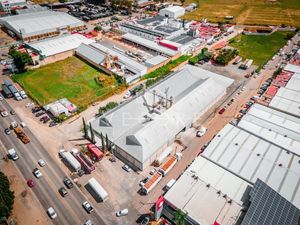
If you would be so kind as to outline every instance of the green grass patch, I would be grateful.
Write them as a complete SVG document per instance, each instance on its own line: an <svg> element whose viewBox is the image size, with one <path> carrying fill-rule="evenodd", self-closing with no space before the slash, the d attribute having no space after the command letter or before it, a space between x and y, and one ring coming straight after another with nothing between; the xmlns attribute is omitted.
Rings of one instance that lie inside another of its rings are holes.
<svg viewBox="0 0 300 225"><path fill-rule="evenodd" d="M288 36L293 32L274 32L273 34L265 36L263 35L240 35L234 38L229 41L230 45L235 48L239 50L239 55L246 59L253 59L255 65L259 66L259 68L266 64L268 60L270 60L278 51L281 48L286 44L287 40L287 34Z"/></svg>
<svg viewBox="0 0 300 225"><path fill-rule="evenodd" d="M68 99L79 107L81 108L85 108L94 101L100 100L110 96L117 92L122 88L118 83L114 76L110 76L103 73L75 57L71 57L64 60L35 69L22 74L15 75L14 80L18 82L27 92L31 98L39 103L39 104L44 105L64 97Z"/></svg>

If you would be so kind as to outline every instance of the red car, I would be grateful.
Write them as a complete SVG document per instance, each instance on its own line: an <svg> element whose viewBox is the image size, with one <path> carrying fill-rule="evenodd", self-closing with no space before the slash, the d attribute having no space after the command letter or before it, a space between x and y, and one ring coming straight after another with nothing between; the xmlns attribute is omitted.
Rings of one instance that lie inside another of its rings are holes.
<svg viewBox="0 0 300 225"><path fill-rule="evenodd" d="M29 187L34 187L34 185L35 185L33 180L29 180L28 179L27 184Z"/></svg>
<svg viewBox="0 0 300 225"><path fill-rule="evenodd" d="M225 112L225 108L224 107L220 109L218 113L221 114L223 114Z"/></svg>

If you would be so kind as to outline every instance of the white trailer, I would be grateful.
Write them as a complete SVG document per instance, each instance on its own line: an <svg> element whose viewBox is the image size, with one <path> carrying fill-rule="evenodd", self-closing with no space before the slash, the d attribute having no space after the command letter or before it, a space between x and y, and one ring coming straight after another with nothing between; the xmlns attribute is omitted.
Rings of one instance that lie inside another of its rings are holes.
<svg viewBox="0 0 300 225"><path fill-rule="evenodd" d="M90 180L89 178L88 184L97 195L103 202L107 200L109 198L108 194L105 189L101 186L95 178L91 178Z"/></svg>
<svg viewBox="0 0 300 225"><path fill-rule="evenodd" d="M69 152L65 151L67 152L61 152L60 154L64 161L68 163L72 168L75 172L77 172L81 169L81 165L79 161Z"/></svg>
<svg viewBox="0 0 300 225"><path fill-rule="evenodd" d="M252 66L253 60L251 59L249 60L248 61L245 65L245 67L246 69L250 68L251 64Z"/></svg>

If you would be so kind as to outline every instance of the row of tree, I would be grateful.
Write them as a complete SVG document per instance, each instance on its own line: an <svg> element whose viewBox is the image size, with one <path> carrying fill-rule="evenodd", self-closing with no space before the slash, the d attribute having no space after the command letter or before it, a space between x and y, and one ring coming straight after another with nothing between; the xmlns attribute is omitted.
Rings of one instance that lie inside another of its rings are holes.
<svg viewBox="0 0 300 225"><path fill-rule="evenodd" d="M227 65L231 60L237 56L239 52L237 51L239 50L233 49L221 49L219 53L215 60L216 62L217 63L223 65Z"/></svg>
<svg viewBox="0 0 300 225"><path fill-rule="evenodd" d="M10 190L10 185L9 181L7 177L4 173L0 171L0 223L4 221L9 217L11 213L13 208L14 201L15 195L14 197L14 192Z"/></svg>

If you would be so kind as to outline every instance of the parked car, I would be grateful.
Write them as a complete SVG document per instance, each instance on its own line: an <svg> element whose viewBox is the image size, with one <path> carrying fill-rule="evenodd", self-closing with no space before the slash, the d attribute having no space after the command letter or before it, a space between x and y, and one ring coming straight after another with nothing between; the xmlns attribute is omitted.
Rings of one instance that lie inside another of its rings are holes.
<svg viewBox="0 0 300 225"><path fill-rule="evenodd" d="M5 128L4 132L6 132L4 133L8 135L11 134L11 130L9 128Z"/></svg>
<svg viewBox="0 0 300 225"><path fill-rule="evenodd" d="M38 164L42 167L43 167L47 164L46 163L43 159L39 159L41 160L38 160Z"/></svg>
<svg viewBox="0 0 300 225"><path fill-rule="evenodd" d="M34 185L35 185L33 180L29 179L31 180L27 180L27 185L30 187L34 187Z"/></svg>
<svg viewBox="0 0 300 225"><path fill-rule="evenodd" d="M16 114L14 110L10 110L10 114L13 115L15 115Z"/></svg>
<svg viewBox="0 0 300 225"><path fill-rule="evenodd" d="M126 208L124 209L123 209L117 212L116 215L117 217L124 216L128 215L128 209Z"/></svg>
<svg viewBox="0 0 300 225"><path fill-rule="evenodd" d="M36 112L35 117L38 117L45 114L45 112L43 111L37 113Z"/></svg>
<svg viewBox="0 0 300 225"><path fill-rule="evenodd" d="M133 170L127 165L125 163L122 167L125 171L130 172Z"/></svg>
<svg viewBox="0 0 300 225"><path fill-rule="evenodd" d="M49 120L50 122L50 118L48 116L47 118L43 120L43 122L44 124L48 122Z"/></svg>
<svg viewBox="0 0 300 225"><path fill-rule="evenodd" d="M57 125L58 124L54 121L52 121L49 123L49 127L52 127Z"/></svg>
<svg viewBox="0 0 300 225"><path fill-rule="evenodd" d="M63 181L64 183L67 187L68 188L70 189L74 186L72 182L68 177L64 177Z"/></svg>
<svg viewBox="0 0 300 225"><path fill-rule="evenodd" d="M68 195L68 194L67 190L63 187L60 187L62 188L58 188L60 189L58 190L61 196L64 197L67 195Z"/></svg>
<svg viewBox="0 0 300 225"><path fill-rule="evenodd" d="M35 107L32 109L32 113L34 113L38 112L42 110L42 108L37 106L38 107Z"/></svg>
<svg viewBox="0 0 300 225"><path fill-rule="evenodd" d="M48 118L50 118L46 115L40 118L41 123L42 122Z"/></svg>
<svg viewBox="0 0 300 225"><path fill-rule="evenodd" d="M144 178L144 179L140 181L139 186L142 187L148 182L150 178L148 177Z"/></svg>
<svg viewBox="0 0 300 225"><path fill-rule="evenodd" d="M42 175L42 173L38 170L40 169L37 168L33 169L33 174L34 174L36 178L40 178Z"/></svg>
<svg viewBox="0 0 300 225"><path fill-rule="evenodd" d="M145 217L141 222L140 225L148 225L150 221L150 218L149 217Z"/></svg>
<svg viewBox="0 0 300 225"><path fill-rule="evenodd" d="M82 205L87 212L90 213L94 211L94 209L90 204L88 201L86 201L82 203Z"/></svg>
<svg viewBox="0 0 300 225"><path fill-rule="evenodd" d="M47 214L51 217L49 218L53 219L57 217L57 215L55 211L52 207L49 207L47 211Z"/></svg>
<svg viewBox="0 0 300 225"><path fill-rule="evenodd" d="M82 169L78 171L77 174L79 177L83 176L85 173L86 172Z"/></svg>

